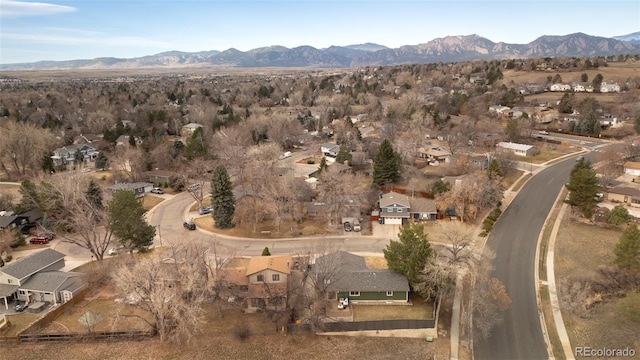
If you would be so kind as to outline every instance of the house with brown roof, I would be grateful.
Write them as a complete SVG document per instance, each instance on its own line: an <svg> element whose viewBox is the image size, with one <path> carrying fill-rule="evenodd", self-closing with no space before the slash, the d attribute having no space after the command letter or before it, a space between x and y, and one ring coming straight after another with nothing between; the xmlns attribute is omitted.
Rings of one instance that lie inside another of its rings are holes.
<svg viewBox="0 0 640 360"><path fill-rule="evenodd" d="M629 187L616 187L608 190L607 196L607 200L617 203L624 203L628 205L636 207L640 207L640 190L635 188Z"/></svg>
<svg viewBox="0 0 640 360"><path fill-rule="evenodd" d="M247 267L246 276L248 279L248 286L247 309L254 311L260 309L279 307L286 303L288 279L291 272L292 258L289 254L279 256L260 256L252 257Z"/></svg>
<svg viewBox="0 0 640 360"><path fill-rule="evenodd" d="M628 161L623 164L625 174L633 176L640 176L640 162L634 162Z"/></svg>

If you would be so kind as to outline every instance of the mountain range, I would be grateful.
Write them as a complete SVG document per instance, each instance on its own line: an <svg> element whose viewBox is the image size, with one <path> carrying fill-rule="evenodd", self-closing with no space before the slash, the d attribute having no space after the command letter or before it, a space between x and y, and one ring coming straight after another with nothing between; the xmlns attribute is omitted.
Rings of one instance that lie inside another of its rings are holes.
<svg viewBox="0 0 640 360"><path fill-rule="evenodd" d="M163 68L205 66L230 67L316 67L325 68L363 66L394 65L413 63L454 62L476 60L537 58L542 57L583 57L640 54L640 32L609 38L588 35L583 33L577 33L561 36L542 36L527 44L510 44L502 42L495 43L478 35L450 36L435 39L425 43L391 48L371 43L346 46L335 46L319 49L309 46L302 46L291 48L280 46L263 47L244 52L231 48L222 52L214 50L210 51L192 52L171 51L142 57L125 59L108 57L89 60L43 61L32 63L8 64L0 65L0 70L9 71L32 70L81 69L130 69L159 67Z"/></svg>

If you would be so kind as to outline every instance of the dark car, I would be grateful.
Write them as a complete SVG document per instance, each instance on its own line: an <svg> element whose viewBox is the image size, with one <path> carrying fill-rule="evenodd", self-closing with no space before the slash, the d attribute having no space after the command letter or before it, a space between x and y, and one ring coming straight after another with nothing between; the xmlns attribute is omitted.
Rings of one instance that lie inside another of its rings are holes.
<svg viewBox="0 0 640 360"><path fill-rule="evenodd" d="M350 223L351 222L345 222L344 225L344 231L348 232L352 231L352 227Z"/></svg>
<svg viewBox="0 0 640 360"><path fill-rule="evenodd" d="M183 226L187 229L190 230L195 230L196 228L196 224L191 221L186 221L188 222L184 222Z"/></svg>
<svg viewBox="0 0 640 360"><path fill-rule="evenodd" d="M30 243L33 244L47 244L49 241L48 237L44 236L36 236L31 239L30 238Z"/></svg>

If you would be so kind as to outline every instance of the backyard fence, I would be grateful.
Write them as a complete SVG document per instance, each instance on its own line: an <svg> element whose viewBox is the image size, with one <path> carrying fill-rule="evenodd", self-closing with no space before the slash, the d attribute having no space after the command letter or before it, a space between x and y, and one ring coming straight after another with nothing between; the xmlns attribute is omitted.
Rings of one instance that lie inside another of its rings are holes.
<svg viewBox="0 0 640 360"><path fill-rule="evenodd" d="M73 298L66 302L61 304L57 307L49 311L43 316L39 318L29 325L29 326L18 333L19 336L26 333L36 332L44 328L50 324L54 320L70 307L84 299L85 295L89 292L90 288L88 287L75 294Z"/></svg>
<svg viewBox="0 0 640 360"><path fill-rule="evenodd" d="M120 341L143 340L149 339L155 336L155 331L132 330L130 331L108 331L85 333L62 333L40 334L29 334L19 335L18 338L21 343L46 342L69 342L92 341Z"/></svg>

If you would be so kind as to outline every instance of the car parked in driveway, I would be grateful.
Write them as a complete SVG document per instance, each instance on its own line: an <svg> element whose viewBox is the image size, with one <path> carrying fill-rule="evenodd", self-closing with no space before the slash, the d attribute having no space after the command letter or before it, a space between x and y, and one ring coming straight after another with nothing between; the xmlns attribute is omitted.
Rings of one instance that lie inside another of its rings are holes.
<svg viewBox="0 0 640 360"><path fill-rule="evenodd" d="M344 225L344 230L345 232L349 232L352 231L352 227L350 223L351 222L345 222Z"/></svg>
<svg viewBox="0 0 640 360"><path fill-rule="evenodd" d="M149 192L156 194L164 194L164 192L161 188L157 187L155 187Z"/></svg>
<svg viewBox="0 0 640 360"><path fill-rule="evenodd" d="M196 228L196 224L191 221L186 221L188 222L184 222L183 225L186 229L191 230L195 230Z"/></svg>
<svg viewBox="0 0 640 360"><path fill-rule="evenodd" d="M39 235L30 239L29 242L32 244L46 244L50 241L50 237L45 235Z"/></svg>
<svg viewBox="0 0 640 360"><path fill-rule="evenodd" d="M200 207L198 211L200 215L203 215L208 214L212 212L212 208L211 206L207 206L205 207Z"/></svg>
<svg viewBox="0 0 640 360"><path fill-rule="evenodd" d="M28 303L24 303L26 304L17 304L14 309L17 312L22 312L28 308Z"/></svg>

